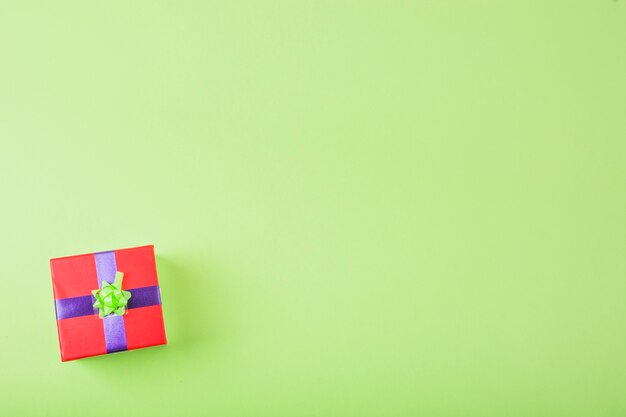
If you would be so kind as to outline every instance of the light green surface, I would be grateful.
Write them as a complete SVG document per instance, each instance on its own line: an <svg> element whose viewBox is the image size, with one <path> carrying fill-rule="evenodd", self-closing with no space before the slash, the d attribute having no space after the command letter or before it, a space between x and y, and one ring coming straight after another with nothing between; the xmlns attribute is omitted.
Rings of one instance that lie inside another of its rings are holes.
<svg viewBox="0 0 626 417"><path fill-rule="evenodd" d="M626 3L609 1L523 1L341 2L48 2L4 1L0 6L0 150L3 318L0 322L0 416L320 416L324 417L411 416L626 416ZM59 356L48 258L152 243L156 245L169 346L61 364Z"/></svg>

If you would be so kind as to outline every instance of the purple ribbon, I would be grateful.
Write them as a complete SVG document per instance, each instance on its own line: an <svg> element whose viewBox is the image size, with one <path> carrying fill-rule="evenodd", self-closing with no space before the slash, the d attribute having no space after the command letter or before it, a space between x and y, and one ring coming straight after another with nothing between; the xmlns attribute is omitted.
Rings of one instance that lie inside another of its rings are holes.
<svg viewBox="0 0 626 417"><path fill-rule="evenodd" d="M98 309L94 309L95 298L91 295L81 296L56 300L56 315L58 320L94 314L98 314ZM126 335L124 324L123 316L110 315L103 318L106 348L108 353L127 350ZM113 284L117 270L115 252L103 252L94 254L98 281L98 288L100 288L103 280ZM130 290L132 295L127 306L128 309L143 307L161 304L160 295L160 290L158 286L150 286Z"/></svg>
<svg viewBox="0 0 626 417"><path fill-rule="evenodd" d="M123 316L110 315L103 318L106 348L108 353L127 350L125 330ZM108 252L95 253L95 260L98 283L98 288L102 288L102 282L106 280L109 284L113 284L117 268L115 256L113 251Z"/></svg>
<svg viewBox="0 0 626 417"><path fill-rule="evenodd" d="M85 296L81 296L56 300L56 314L57 320L59 320L88 315L98 314L100 310L92 308L95 302L95 298L90 294ZM161 304L159 286L149 286L147 287L136 288L131 290L132 296L126 308L130 309L151 306Z"/></svg>

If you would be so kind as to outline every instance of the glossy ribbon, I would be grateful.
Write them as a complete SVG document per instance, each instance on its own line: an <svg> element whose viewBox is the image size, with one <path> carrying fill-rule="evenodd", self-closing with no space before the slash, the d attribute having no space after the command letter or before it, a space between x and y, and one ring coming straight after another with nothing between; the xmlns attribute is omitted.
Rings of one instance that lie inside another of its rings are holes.
<svg viewBox="0 0 626 417"><path fill-rule="evenodd" d="M61 299L55 301L56 307L56 314L57 320L59 320L88 315L98 314L99 310L93 307L95 299L92 295L83 296ZM149 286L145 287L132 289L132 298L129 300L126 308L129 309L157 305L161 304L160 295L160 291L158 286Z"/></svg>
<svg viewBox="0 0 626 417"><path fill-rule="evenodd" d="M106 348L108 353L127 350L126 335L123 316L112 315L103 318ZM117 270L115 252L109 252L95 253L95 261L99 288L102 288L103 280L113 285Z"/></svg>

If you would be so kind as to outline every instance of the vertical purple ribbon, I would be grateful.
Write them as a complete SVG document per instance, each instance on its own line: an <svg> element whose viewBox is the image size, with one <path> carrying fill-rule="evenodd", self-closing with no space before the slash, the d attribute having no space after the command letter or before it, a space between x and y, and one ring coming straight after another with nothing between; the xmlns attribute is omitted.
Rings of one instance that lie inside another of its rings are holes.
<svg viewBox="0 0 626 417"><path fill-rule="evenodd" d="M124 322L124 316L110 315L103 318L106 348L108 353L127 350L127 346ZM103 252L94 254L98 281L98 288L102 288L102 282L106 281L111 284L113 284L117 270L115 252L112 251L108 252Z"/></svg>

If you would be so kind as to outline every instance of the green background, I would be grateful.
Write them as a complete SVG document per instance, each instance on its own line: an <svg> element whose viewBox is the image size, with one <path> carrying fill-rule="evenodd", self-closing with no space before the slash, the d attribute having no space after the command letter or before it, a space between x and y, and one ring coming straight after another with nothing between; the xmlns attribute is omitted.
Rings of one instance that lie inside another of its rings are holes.
<svg viewBox="0 0 626 417"><path fill-rule="evenodd" d="M0 140L2 292L0 331L0 414L4 416L361 416L625 416L626 408L626 4L622 1L358 1L210 2L65 2L3 1L0 6ZM60 363L48 259L55 257L152 243L156 245L169 346L69 362Z"/></svg>

